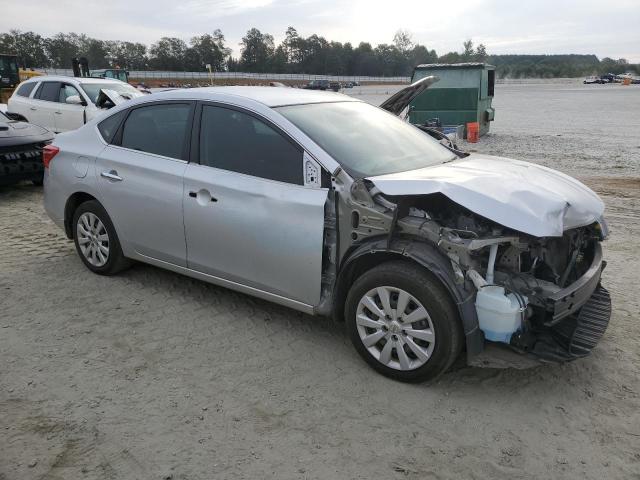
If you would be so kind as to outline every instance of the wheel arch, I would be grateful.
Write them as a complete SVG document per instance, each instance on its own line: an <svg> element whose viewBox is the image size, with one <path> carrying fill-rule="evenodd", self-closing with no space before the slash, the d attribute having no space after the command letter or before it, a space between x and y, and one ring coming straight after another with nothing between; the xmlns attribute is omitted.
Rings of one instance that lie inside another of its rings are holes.
<svg viewBox="0 0 640 480"><path fill-rule="evenodd" d="M29 123L28 119L25 116L18 113L10 112L6 112L7 115L10 119L23 122Z"/></svg>
<svg viewBox="0 0 640 480"><path fill-rule="evenodd" d="M64 211L64 228L67 238L72 239L74 238L74 231L72 223L73 221L73 216L77 208L83 203L90 201L96 201L100 203L98 199L89 193L79 191L71 195L66 201Z"/></svg>
<svg viewBox="0 0 640 480"><path fill-rule="evenodd" d="M448 293L456 308L466 340L467 356L473 356L481 352L484 347L484 336L479 328L477 314L475 308L473 290L466 288L465 284L456 284L451 261L434 247L424 242L419 242L409 239L398 239L388 245L386 239L377 239L358 246L343 260L335 285L333 316L337 321L344 322L344 314L345 302L349 289L356 278L377 265L387 261L398 260L406 261L418 265L441 284Z"/></svg>

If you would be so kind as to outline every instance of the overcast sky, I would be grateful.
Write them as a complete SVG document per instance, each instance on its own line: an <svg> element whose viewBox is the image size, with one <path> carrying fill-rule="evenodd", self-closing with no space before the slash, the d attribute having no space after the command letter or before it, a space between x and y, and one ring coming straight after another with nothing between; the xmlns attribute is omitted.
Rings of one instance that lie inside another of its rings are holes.
<svg viewBox="0 0 640 480"><path fill-rule="evenodd" d="M130 40L150 44L162 36L176 36L188 41L190 37L221 28L235 56L239 54L239 42L249 28L255 27L274 36L277 43L281 41L288 26L294 26L303 37L316 33L332 40L357 44L361 41L389 44L398 29L410 30L415 41L435 49L440 55L453 50L461 51L463 40L470 38L476 43L485 43L490 54L515 53L539 54L544 53L593 53L600 57L626 58L631 62L640 64L640 0L460 0L446 1L412 0L379 1L373 0L184 0L20 0L10 2L1 9L0 32L12 29L31 30L46 36L62 31L82 33L105 40Z"/></svg>

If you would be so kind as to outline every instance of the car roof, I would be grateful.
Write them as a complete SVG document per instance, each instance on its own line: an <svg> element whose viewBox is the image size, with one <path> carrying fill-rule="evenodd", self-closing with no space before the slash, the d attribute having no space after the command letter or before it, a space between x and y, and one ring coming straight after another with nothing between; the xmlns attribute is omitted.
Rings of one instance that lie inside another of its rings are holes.
<svg viewBox="0 0 640 480"><path fill-rule="evenodd" d="M270 107L302 104L340 102L361 102L359 100L343 94L332 92L327 92L293 88L261 86L228 86L224 87L209 87L186 89L182 89L153 93L153 98L174 99L214 100L229 96L240 97L258 102Z"/></svg>
<svg viewBox="0 0 640 480"><path fill-rule="evenodd" d="M51 81L69 82L90 83L103 83L107 82L114 83L124 83L119 80L115 79L105 78L83 77L73 77L58 75L46 75L42 76L36 76L29 79L24 82Z"/></svg>

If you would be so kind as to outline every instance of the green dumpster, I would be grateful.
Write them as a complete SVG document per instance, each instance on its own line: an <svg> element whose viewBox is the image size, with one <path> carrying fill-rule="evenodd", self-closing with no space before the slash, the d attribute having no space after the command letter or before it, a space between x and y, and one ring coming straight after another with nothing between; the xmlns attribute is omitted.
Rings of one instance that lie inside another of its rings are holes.
<svg viewBox="0 0 640 480"><path fill-rule="evenodd" d="M494 118L495 112L491 105L494 94L495 78L495 67L482 63L460 63L456 64L423 64L415 67L412 78L412 83L424 77L433 75L439 77L439 81L432 85L413 100L409 108L409 119L412 124L423 124L431 119L438 118L442 125L465 125L465 138L466 136L466 124L470 122L479 122L479 135L488 134L490 123Z"/></svg>

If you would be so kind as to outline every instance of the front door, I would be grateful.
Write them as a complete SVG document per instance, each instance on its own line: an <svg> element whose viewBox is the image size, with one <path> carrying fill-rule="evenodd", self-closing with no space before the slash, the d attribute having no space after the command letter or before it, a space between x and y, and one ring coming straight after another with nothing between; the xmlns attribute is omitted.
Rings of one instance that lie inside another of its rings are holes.
<svg viewBox="0 0 640 480"><path fill-rule="evenodd" d="M199 164L189 163L184 178L184 216L189 268L310 305L317 305L320 299L324 219L324 208L329 189L305 186L303 182L303 150L273 125L245 111L204 104L200 113L200 131L198 151Z"/></svg>
<svg viewBox="0 0 640 480"><path fill-rule="evenodd" d="M80 104L75 104L67 103L67 97L77 96L81 99L83 98L75 87L71 85L62 83L59 93L59 101L54 112L55 132L64 132L80 128L85 123L84 116L85 106Z"/></svg>
<svg viewBox="0 0 640 480"><path fill-rule="evenodd" d="M100 155L97 161L97 169L103 204L114 223L121 242L126 250L132 250L139 254L180 266L186 266L186 249L184 233L182 205L183 189L183 177L187 164L187 138L190 131L193 106L192 102L170 102L132 108L112 142Z"/></svg>

